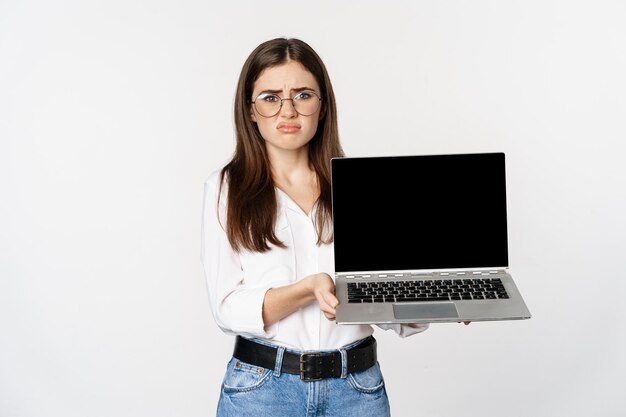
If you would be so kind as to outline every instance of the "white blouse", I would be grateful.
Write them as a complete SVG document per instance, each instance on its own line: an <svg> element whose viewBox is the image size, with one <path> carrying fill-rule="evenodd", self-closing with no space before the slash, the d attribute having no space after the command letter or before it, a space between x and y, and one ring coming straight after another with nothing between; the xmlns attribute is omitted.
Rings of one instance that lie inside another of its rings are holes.
<svg viewBox="0 0 626 417"><path fill-rule="evenodd" d="M288 247L284 248L272 246L270 251L262 253L243 250L238 253L232 249L224 229L226 222L227 183L223 187L218 210L219 171L214 171L205 182L202 225L202 258L211 310L218 326L227 334L266 339L277 345L300 350L329 350L336 349L372 334L374 329L369 325L339 325L327 319L315 301L270 326L265 326L262 317L262 309L265 293L271 288L289 285L311 274L325 272L334 277L333 244L317 246L317 236L314 224L315 209L308 215L285 193L276 188L279 210L276 226L276 236ZM426 330L428 325L421 324L380 325L385 330L392 329L402 337Z"/></svg>

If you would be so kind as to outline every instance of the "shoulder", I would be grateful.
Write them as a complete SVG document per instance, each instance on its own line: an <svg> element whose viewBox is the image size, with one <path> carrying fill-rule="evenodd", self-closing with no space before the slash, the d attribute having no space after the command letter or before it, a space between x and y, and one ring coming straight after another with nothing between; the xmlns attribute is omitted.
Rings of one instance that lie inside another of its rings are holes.
<svg viewBox="0 0 626 417"><path fill-rule="evenodd" d="M221 168L213 171L206 177L204 182L205 186L218 187L219 187L219 185L223 168Z"/></svg>
<svg viewBox="0 0 626 417"><path fill-rule="evenodd" d="M220 168L211 172L205 179L204 184L205 189L209 189L218 190L220 189L220 185L222 178L222 174L223 168ZM224 179L222 186L222 192L228 185L228 180L227 175Z"/></svg>
<svg viewBox="0 0 626 417"><path fill-rule="evenodd" d="M215 202L219 201L220 206L225 206L227 200L228 188L228 179L225 177L222 185L221 183L223 167L212 172L205 178L204 185L204 192L206 200Z"/></svg>

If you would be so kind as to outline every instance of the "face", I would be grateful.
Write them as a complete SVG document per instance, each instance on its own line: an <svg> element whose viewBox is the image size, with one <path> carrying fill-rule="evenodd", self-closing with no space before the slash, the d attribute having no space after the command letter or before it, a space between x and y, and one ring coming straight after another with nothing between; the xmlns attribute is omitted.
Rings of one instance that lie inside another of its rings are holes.
<svg viewBox="0 0 626 417"><path fill-rule="evenodd" d="M309 142L315 135L321 115L321 104L313 114L306 116L297 113L292 100L284 100L279 112L271 117L265 117L260 114L255 106L251 105L250 110L252 120L256 123L269 151L278 150L290 151L306 149ZM269 94L276 97L269 97L269 101L278 97L282 99L292 99L300 93L305 94L309 90L320 96L321 92L315 77L300 63L294 61L290 61L284 64L267 68L263 71L255 82L252 97L253 102L262 94Z"/></svg>

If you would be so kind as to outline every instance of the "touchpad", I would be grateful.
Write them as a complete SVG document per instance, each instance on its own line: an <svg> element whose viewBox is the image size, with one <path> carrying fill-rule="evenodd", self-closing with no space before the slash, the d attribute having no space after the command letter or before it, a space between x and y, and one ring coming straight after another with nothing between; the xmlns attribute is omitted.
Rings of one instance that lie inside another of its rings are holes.
<svg viewBox="0 0 626 417"><path fill-rule="evenodd" d="M425 319L448 318L458 318L458 313L454 304L455 303L442 303L409 304L394 304L393 307L394 315L396 319Z"/></svg>

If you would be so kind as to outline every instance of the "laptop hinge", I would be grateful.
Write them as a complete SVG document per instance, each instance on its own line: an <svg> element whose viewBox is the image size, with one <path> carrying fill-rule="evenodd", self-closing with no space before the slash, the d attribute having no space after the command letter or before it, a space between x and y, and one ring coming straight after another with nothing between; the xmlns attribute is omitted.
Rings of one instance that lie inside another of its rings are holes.
<svg viewBox="0 0 626 417"><path fill-rule="evenodd" d="M392 278L399 278L411 276L438 277L443 277L448 276L452 277L486 275L501 275L506 273L506 269L501 267L496 268L490 268L466 270L452 270L436 271L432 270L428 271L398 271L385 273L373 272L346 272L336 273L336 277L341 277L345 279L349 279Z"/></svg>

